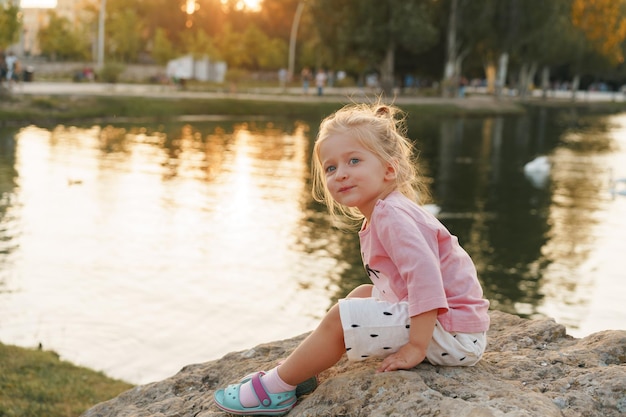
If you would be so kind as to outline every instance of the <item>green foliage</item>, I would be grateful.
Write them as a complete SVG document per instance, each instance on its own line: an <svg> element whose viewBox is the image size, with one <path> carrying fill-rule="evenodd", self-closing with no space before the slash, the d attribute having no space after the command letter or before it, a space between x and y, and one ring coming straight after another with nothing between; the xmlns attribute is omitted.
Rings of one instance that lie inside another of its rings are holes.
<svg viewBox="0 0 626 417"><path fill-rule="evenodd" d="M165 30L161 28L157 28L155 35L154 44L152 50L152 57L157 63L161 65L165 65L168 61L172 59L176 56L173 44L168 38Z"/></svg>
<svg viewBox="0 0 626 417"><path fill-rule="evenodd" d="M54 352L26 349L0 344L0 405L0 416L40 417L76 417L95 404L110 399L131 388L131 384L111 379L98 372L75 366L59 359Z"/></svg>
<svg viewBox="0 0 626 417"><path fill-rule="evenodd" d="M276 38L271 39L256 26L252 25L248 26L243 33L233 30L232 26L227 25L222 35L219 39L216 45L217 49L221 51L220 55L226 62L230 68L243 68L252 70L275 69L285 66L287 59L287 43L281 39Z"/></svg>
<svg viewBox="0 0 626 417"><path fill-rule="evenodd" d="M305 65L314 68L322 67L347 71L356 78L375 69L387 80L409 73L421 77L438 78L442 76L444 65L454 63L464 75L484 76L484 66L495 64L502 53L509 55L509 75L513 76L524 67L577 67L595 74L612 69L626 77L626 66L619 66L609 59L621 56L616 48L625 48L621 33L626 30L626 3L609 0L595 1L593 7L583 0L390 0L382 2L371 0L263 0L259 12L246 9L239 0L195 0L196 6L190 15L185 9L186 0L107 0L106 27L106 60L128 63L142 61L148 54L161 66L171 59L188 54L227 61L229 70L240 68L249 71L275 71L287 64L291 31L298 4L304 5L296 36L295 73ZM98 7L96 2L85 6L81 16L90 16L80 29L57 17L52 17L40 40L44 54L54 59L91 59L91 44L98 25ZM0 45L7 42L6 33L16 34L17 15L14 9L10 18L5 16L17 0L5 0L0 8ZM593 28L593 43L573 25L572 6L585 5L582 16L594 17L592 25L585 25L587 36ZM457 5L455 52L446 57L450 12L453 4ZM611 46L611 57L600 50L606 45Z"/></svg>
<svg viewBox="0 0 626 417"><path fill-rule="evenodd" d="M89 49L88 36L84 33L82 28L73 28L70 21L67 18L58 16L55 11L49 11L48 16L49 20L48 25L40 29L38 33L38 40L42 53L54 61L59 60L84 60L89 58Z"/></svg>
<svg viewBox="0 0 626 417"><path fill-rule="evenodd" d="M434 8L431 0L394 0L383 2L372 0L353 0L338 2L331 0L319 0L311 5L321 40L324 45L333 45L337 50L335 56L356 53L372 66L378 66L385 56L390 45L395 45L414 52L424 51L436 43L439 32L434 23Z"/></svg>
<svg viewBox="0 0 626 417"><path fill-rule="evenodd" d="M5 2L0 2L0 50L4 50L9 46L17 42L19 38L19 35L22 24L19 11L19 0L9 0Z"/></svg>
<svg viewBox="0 0 626 417"><path fill-rule="evenodd" d="M220 55L219 51L216 48L212 39L202 30L188 30L182 34L181 39L183 43L183 50L186 53L190 53L196 58L200 58L204 56L208 56L213 59L219 59Z"/></svg>
<svg viewBox="0 0 626 417"><path fill-rule="evenodd" d="M110 83L115 83L118 81L121 74L125 68L123 64L115 62L106 62L103 67L98 71L98 75L99 79L103 82Z"/></svg>
<svg viewBox="0 0 626 417"><path fill-rule="evenodd" d="M248 77L248 73L247 71L240 68L234 68L230 70L229 70L226 75L226 81L236 84L243 80L244 80Z"/></svg>
<svg viewBox="0 0 626 417"><path fill-rule="evenodd" d="M143 24L136 12L131 8L116 11L115 18L109 18L106 25L106 36L105 46L107 50L108 56L113 57L117 61L128 63L136 61L142 46L141 38L137 35L142 32Z"/></svg>
<svg viewBox="0 0 626 417"><path fill-rule="evenodd" d="M50 97L34 97L32 100L32 106L41 109L48 110L52 109L56 107L56 102Z"/></svg>
<svg viewBox="0 0 626 417"><path fill-rule="evenodd" d="M288 50L287 43L281 39L277 38L267 39L264 48L264 53L258 54L257 59L259 67L267 70L280 68L286 65Z"/></svg>

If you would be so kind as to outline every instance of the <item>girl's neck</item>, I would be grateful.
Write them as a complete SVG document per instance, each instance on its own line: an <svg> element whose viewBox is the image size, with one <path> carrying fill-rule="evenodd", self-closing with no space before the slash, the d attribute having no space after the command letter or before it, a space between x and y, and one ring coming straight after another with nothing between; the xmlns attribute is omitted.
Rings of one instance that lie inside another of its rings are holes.
<svg viewBox="0 0 626 417"><path fill-rule="evenodd" d="M395 191L398 190L394 187L387 190L379 196L369 212L367 213L362 212L362 213L364 217L364 221L362 230L366 230L365 229L368 225L370 223L370 219L373 213L378 202L384 200L391 194Z"/></svg>

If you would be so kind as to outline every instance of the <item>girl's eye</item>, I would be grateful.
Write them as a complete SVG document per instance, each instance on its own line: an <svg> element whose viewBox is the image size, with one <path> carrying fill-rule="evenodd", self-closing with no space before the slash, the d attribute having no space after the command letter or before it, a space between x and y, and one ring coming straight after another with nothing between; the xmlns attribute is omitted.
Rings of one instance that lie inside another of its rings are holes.
<svg viewBox="0 0 626 417"><path fill-rule="evenodd" d="M325 172L328 174L329 173L331 173L336 169L335 166L329 166L325 168Z"/></svg>
<svg viewBox="0 0 626 417"><path fill-rule="evenodd" d="M357 158L351 158L349 162L351 166L352 165L355 165L359 163L361 161Z"/></svg>

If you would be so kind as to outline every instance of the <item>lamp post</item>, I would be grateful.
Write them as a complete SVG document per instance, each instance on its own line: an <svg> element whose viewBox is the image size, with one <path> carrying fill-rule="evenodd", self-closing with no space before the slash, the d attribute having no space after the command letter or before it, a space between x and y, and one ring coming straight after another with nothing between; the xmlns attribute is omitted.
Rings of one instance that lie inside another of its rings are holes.
<svg viewBox="0 0 626 417"><path fill-rule="evenodd" d="M291 30L289 48L288 71L288 81L293 79L295 63L295 54L296 40L298 28L304 6L305 0L300 0L297 7L294 17Z"/></svg>
<svg viewBox="0 0 626 417"><path fill-rule="evenodd" d="M99 15L98 43L98 60L97 64L99 70L104 66L104 49L105 41L104 43L105 29L106 5L106 0L101 0L100 10Z"/></svg>

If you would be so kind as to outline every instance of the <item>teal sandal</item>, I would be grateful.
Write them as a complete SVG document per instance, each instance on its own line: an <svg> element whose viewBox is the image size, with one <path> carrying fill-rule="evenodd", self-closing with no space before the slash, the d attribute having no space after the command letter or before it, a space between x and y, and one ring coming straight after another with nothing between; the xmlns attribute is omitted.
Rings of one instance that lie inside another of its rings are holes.
<svg viewBox="0 0 626 417"><path fill-rule="evenodd" d="M295 406L297 399L295 390L274 394L267 392L262 383L260 377L265 372L257 372L250 377L255 394L259 400L260 404L254 407L243 407L239 398L239 394L242 383L229 385L226 389L217 390L214 395L214 399L217 407L232 414L239 415L253 415L276 416L281 416L289 412Z"/></svg>
<svg viewBox="0 0 626 417"><path fill-rule="evenodd" d="M316 375L297 385L295 393L297 398L312 393L316 389L319 384L319 381ZM242 384L250 380L257 372L246 375L238 383Z"/></svg>

